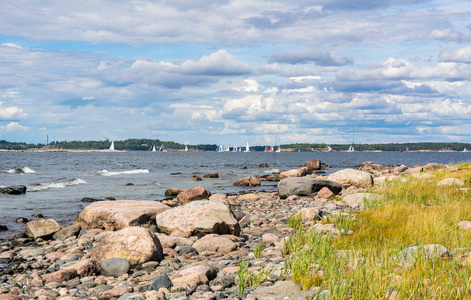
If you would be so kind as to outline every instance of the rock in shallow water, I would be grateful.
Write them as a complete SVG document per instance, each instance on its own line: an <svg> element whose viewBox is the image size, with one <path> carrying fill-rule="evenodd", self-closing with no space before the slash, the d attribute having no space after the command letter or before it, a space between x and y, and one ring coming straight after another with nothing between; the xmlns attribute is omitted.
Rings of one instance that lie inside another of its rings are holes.
<svg viewBox="0 0 471 300"><path fill-rule="evenodd" d="M304 196L308 196L312 197L316 195L324 186L330 189L335 195L341 192L342 188L340 184L331 180L313 178L305 177L300 177L298 178L290 178L284 179L278 183L278 191L280 199L284 199L292 195Z"/></svg>

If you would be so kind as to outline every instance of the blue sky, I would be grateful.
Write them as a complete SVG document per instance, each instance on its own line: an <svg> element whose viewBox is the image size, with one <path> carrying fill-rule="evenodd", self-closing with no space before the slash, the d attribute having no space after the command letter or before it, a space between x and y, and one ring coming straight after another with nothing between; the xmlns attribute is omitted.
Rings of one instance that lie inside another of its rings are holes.
<svg viewBox="0 0 471 300"><path fill-rule="evenodd" d="M300 142L338 144L350 144L354 125L356 143L412 142L430 141L451 142L471 142L471 1L369 0L309 0L291 1L215 0L129 1L123 0L39 1L0 1L0 139L44 143L48 134L50 140L120 140L130 138L155 138L193 144L258 145Z"/></svg>

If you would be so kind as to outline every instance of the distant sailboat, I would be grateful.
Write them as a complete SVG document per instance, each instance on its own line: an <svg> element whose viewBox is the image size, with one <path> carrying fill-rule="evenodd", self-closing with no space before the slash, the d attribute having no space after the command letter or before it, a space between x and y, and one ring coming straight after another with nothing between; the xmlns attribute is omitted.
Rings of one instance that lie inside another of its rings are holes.
<svg viewBox="0 0 471 300"><path fill-rule="evenodd" d="M333 149L329 146L328 145L325 151L327 152L331 152L332 150Z"/></svg>
<svg viewBox="0 0 471 300"><path fill-rule="evenodd" d="M159 152L163 152L163 143L159 149ZM155 147L155 146L154 145L154 147Z"/></svg>
<svg viewBox="0 0 471 300"><path fill-rule="evenodd" d="M354 142L354 127L353 125L352 136L352 143L347 151L348 152L354 152L354 146L353 148Z"/></svg>
<svg viewBox="0 0 471 300"><path fill-rule="evenodd" d="M410 147L406 146L406 152L409 152L409 148Z"/></svg>
<svg viewBox="0 0 471 300"><path fill-rule="evenodd" d="M186 144L185 147L184 152L189 152L188 146Z"/></svg>
<svg viewBox="0 0 471 300"><path fill-rule="evenodd" d="M354 152L354 148L351 144L349 148L347 151L348 152Z"/></svg>
<svg viewBox="0 0 471 300"><path fill-rule="evenodd" d="M282 147L278 146L275 152L281 152L281 148Z"/></svg>
<svg viewBox="0 0 471 300"><path fill-rule="evenodd" d="M267 145L264 151L265 152L273 152L274 150L274 149L271 145L270 147L268 146Z"/></svg>
<svg viewBox="0 0 471 300"><path fill-rule="evenodd" d="M151 150L151 152L157 152L155 145L156 144L154 144Z"/></svg>
<svg viewBox="0 0 471 300"><path fill-rule="evenodd" d="M230 145L228 144L224 150L224 152L230 152Z"/></svg>
<svg viewBox="0 0 471 300"><path fill-rule="evenodd" d="M114 141L112 141L111 145L109 149L109 150L114 151L115 151Z"/></svg>
<svg viewBox="0 0 471 300"><path fill-rule="evenodd" d="M250 152L249 143L247 140L246 148L244 152Z"/></svg>
<svg viewBox="0 0 471 300"><path fill-rule="evenodd" d="M465 147L462 152L468 152L468 151Z"/></svg>

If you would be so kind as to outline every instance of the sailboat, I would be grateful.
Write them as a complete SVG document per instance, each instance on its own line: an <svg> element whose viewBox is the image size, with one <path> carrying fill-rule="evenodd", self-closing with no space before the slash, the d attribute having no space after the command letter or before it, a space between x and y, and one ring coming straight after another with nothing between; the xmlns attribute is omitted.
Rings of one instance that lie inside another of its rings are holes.
<svg viewBox="0 0 471 300"><path fill-rule="evenodd" d="M328 145L325 151L326 152L331 152L332 150L333 149L329 146Z"/></svg>
<svg viewBox="0 0 471 300"><path fill-rule="evenodd" d="M465 147L462 152L468 152L468 151Z"/></svg>
<svg viewBox="0 0 471 300"><path fill-rule="evenodd" d="M185 144L185 147L184 152L189 152L188 146Z"/></svg>
<svg viewBox="0 0 471 300"><path fill-rule="evenodd" d="M409 148L410 147L406 146L406 152L409 152Z"/></svg>
<svg viewBox="0 0 471 300"><path fill-rule="evenodd" d="M224 150L224 152L230 152L230 145L228 144Z"/></svg>
<svg viewBox="0 0 471 300"><path fill-rule="evenodd" d="M275 152L281 152L281 148L282 147L278 146Z"/></svg>
<svg viewBox="0 0 471 300"><path fill-rule="evenodd" d="M250 152L249 143L247 140L246 148L244 152Z"/></svg>
<svg viewBox="0 0 471 300"><path fill-rule="evenodd" d="M163 143L159 149L159 152L162 152L163 150Z"/></svg>
<svg viewBox="0 0 471 300"><path fill-rule="evenodd" d="M112 141L111 145L109 149L109 150L114 151L115 151L114 141Z"/></svg>
<svg viewBox="0 0 471 300"><path fill-rule="evenodd" d="M353 125L352 136L352 143L347 151L348 152L354 152L354 146L353 148L354 140L354 127Z"/></svg>
<svg viewBox="0 0 471 300"><path fill-rule="evenodd" d="M354 148L351 144L349 148L347 151L348 152L354 152Z"/></svg>
<svg viewBox="0 0 471 300"><path fill-rule="evenodd" d="M151 150L151 152L157 152L155 145L156 144L154 144Z"/></svg>

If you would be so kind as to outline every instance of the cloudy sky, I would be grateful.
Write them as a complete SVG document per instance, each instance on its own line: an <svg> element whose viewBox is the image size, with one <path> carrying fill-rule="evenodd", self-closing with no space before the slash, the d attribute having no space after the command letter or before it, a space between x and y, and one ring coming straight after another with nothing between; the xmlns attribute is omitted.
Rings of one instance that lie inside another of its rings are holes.
<svg viewBox="0 0 471 300"><path fill-rule="evenodd" d="M139 138L155 138L193 144L206 144L257 145L299 142L341 144L350 144L354 126L356 143L442 141L471 142L471 2L467 0L442 1L408 0L213 0L163 0L159 1L133 0L17 0L0 2L0 140L44 143L48 134L50 140L91 140Z"/></svg>

